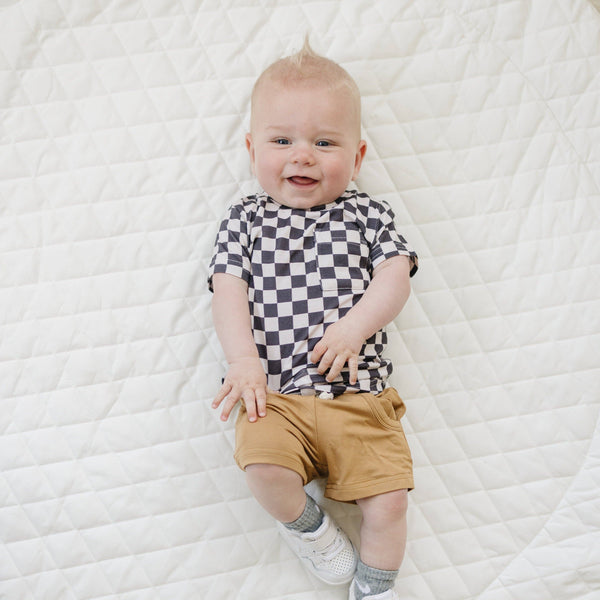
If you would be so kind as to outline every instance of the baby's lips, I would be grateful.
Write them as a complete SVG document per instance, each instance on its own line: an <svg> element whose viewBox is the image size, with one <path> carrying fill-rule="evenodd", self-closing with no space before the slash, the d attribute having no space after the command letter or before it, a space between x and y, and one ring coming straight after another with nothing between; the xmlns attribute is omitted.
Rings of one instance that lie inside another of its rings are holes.
<svg viewBox="0 0 600 600"><path fill-rule="evenodd" d="M297 185L308 185L312 184L316 182L316 180L308 177L297 176L293 176L289 178L288 178L291 182Z"/></svg>

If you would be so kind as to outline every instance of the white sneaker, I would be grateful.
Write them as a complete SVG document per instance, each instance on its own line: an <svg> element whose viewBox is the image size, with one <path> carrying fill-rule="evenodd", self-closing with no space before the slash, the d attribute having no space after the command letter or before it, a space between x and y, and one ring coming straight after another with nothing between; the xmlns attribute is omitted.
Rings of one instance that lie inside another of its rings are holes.
<svg viewBox="0 0 600 600"><path fill-rule="evenodd" d="M398 594L392 589L376 595L372 595L364 596L362 600L399 600ZM356 600L354 592L354 588L356 584L354 580L350 587L349 596L349 600Z"/></svg>
<svg viewBox="0 0 600 600"><path fill-rule="evenodd" d="M357 553L352 543L348 537L331 518L327 513L323 511L323 521L320 527L314 532L302 533L288 529L281 523L277 523L280 533L295 553L316 576L327 583L335 585L348 583L353 577L357 566Z"/></svg>

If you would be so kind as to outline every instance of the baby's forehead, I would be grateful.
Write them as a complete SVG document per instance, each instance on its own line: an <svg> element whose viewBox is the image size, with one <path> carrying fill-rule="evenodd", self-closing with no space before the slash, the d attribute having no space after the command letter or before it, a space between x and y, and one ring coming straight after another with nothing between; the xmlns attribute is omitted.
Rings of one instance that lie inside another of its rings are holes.
<svg viewBox="0 0 600 600"><path fill-rule="evenodd" d="M342 103L345 100L350 100L360 112L360 96L351 86L347 85L342 80L336 81L329 80L324 77L306 77L297 79L285 77L279 77L275 76L262 79L253 91L252 100L253 107L262 102L267 102L275 96L281 94L293 94L296 92L307 92L318 94L337 96Z"/></svg>
<svg viewBox="0 0 600 600"><path fill-rule="evenodd" d="M254 91L260 91L264 89L274 90L304 89L333 87L331 82L322 74L316 73L309 76L306 75L282 72L267 72L260 77L256 82Z"/></svg>
<svg viewBox="0 0 600 600"><path fill-rule="evenodd" d="M311 81L305 80L298 82L273 81L265 82L253 97L251 111L251 128L259 124L263 126L274 118L274 114L281 115L281 110L285 111L290 118L294 118L296 104L294 95L299 94L302 98L300 102L306 102L312 106L329 107L326 111L331 111L333 106L336 112L345 114L347 119L346 123L347 127L354 129L360 134L361 122L360 98L356 98L349 88L341 85L332 86L329 82L316 79ZM322 120L323 113L316 109ZM314 119L318 120L316 113ZM275 103L278 107L275 111Z"/></svg>
<svg viewBox="0 0 600 600"><path fill-rule="evenodd" d="M268 112L268 104L279 94L292 94L296 91L303 92L308 91L326 97L339 106L350 117L354 124L352 126L360 137L361 127L361 100L359 88L354 80L346 70L336 63L322 57L307 57L300 64L290 59L282 59L272 64L258 77L252 90L250 118L252 130L258 123L257 118L262 123Z"/></svg>

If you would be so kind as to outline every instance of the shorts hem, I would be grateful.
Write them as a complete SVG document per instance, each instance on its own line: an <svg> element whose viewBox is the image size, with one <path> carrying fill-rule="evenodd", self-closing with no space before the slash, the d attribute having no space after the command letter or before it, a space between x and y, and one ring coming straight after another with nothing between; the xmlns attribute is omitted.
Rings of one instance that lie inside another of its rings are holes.
<svg viewBox="0 0 600 600"><path fill-rule="evenodd" d="M309 482L304 466L295 457L283 455L280 453L269 453L262 450L257 452L246 451L242 453L234 453L234 458L238 466L241 470L245 471L248 466L254 464L266 464L280 466L287 468L299 474L303 481L303 485L307 485Z"/></svg>
<svg viewBox="0 0 600 600"><path fill-rule="evenodd" d="M410 491L414 489L414 480L412 475L403 475L398 477L387 478L382 481L372 481L340 486L327 484L324 494L326 497L336 501L345 502L353 502L359 499L403 489Z"/></svg>

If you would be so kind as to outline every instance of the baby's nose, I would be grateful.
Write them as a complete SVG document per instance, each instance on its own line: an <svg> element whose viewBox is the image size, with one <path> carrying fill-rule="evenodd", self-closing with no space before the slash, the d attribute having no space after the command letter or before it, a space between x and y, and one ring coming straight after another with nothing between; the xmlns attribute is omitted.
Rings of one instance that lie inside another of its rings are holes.
<svg viewBox="0 0 600 600"><path fill-rule="evenodd" d="M314 154L312 148L310 144L302 143L297 143L294 147L291 158L293 163L300 164L310 164L314 162Z"/></svg>

